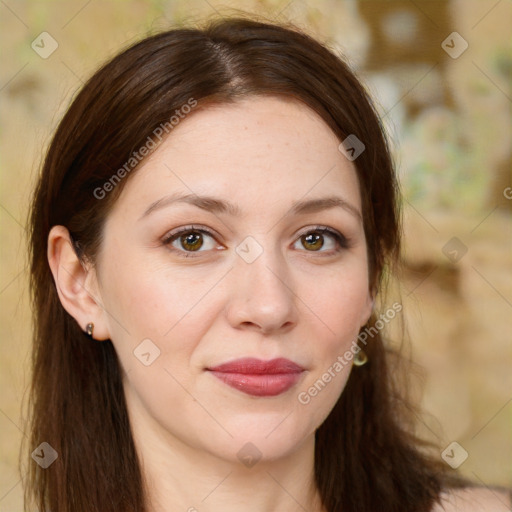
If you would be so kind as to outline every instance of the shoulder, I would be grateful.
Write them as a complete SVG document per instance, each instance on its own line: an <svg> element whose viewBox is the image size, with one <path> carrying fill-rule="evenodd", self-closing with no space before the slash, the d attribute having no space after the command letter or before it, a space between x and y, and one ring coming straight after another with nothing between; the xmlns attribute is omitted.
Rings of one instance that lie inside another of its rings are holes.
<svg viewBox="0 0 512 512"><path fill-rule="evenodd" d="M470 487L445 490L441 495L441 503L434 506L431 512L510 512L512 509L512 490L504 488Z"/></svg>

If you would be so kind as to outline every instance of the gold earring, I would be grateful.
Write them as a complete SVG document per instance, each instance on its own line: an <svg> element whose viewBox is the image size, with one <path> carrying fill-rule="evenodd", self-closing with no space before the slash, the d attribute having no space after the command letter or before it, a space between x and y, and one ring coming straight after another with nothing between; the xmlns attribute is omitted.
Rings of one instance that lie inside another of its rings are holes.
<svg viewBox="0 0 512 512"><path fill-rule="evenodd" d="M89 338L93 339L93 335L94 325L91 321L91 323L88 323L86 327L86 334Z"/></svg>
<svg viewBox="0 0 512 512"><path fill-rule="evenodd" d="M368 357L366 353L361 349L357 352L357 353L354 358L354 365L360 367L358 366L363 366L368 361Z"/></svg>

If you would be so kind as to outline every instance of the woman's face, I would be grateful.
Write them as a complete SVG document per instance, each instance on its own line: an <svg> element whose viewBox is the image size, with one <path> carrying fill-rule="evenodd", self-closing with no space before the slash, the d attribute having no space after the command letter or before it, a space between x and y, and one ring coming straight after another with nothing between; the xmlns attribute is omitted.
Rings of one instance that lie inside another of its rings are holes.
<svg viewBox="0 0 512 512"><path fill-rule="evenodd" d="M129 179L106 222L102 247L97 264L98 289L104 310L103 319L124 371L124 386L130 418L139 438L158 439L164 446L192 448L230 461L245 455L274 459L290 453L311 437L334 406L347 381L352 366L338 361L351 346L372 311L372 299L369 291L368 266L357 176L353 165L338 149L339 141L317 114L300 103L274 98L255 97L189 114ZM242 361L212 372L215 367L247 358L261 360L252 365ZM262 362L281 359L266 367Z"/></svg>

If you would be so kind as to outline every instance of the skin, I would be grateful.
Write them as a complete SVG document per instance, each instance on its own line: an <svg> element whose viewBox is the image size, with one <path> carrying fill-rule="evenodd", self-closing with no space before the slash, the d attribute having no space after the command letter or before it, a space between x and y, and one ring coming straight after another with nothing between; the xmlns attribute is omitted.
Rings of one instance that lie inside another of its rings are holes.
<svg viewBox="0 0 512 512"><path fill-rule="evenodd" d="M82 266L72 251L66 228L55 225L49 236L48 256L63 305L84 330L87 323L93 321L95 339L111 339L124 372L124 388L135 441L151 497L151 510L237 511L271 511L322 510L313 481L314 434L343 391L352 366L347 364L306 406L298 400L299 393L309 389L346 352L371 314L373 303L368 281L368 266L358 181L354 166L338 149L339 141L318 115L299 102L253 96L233 104L213 107L190 114L130 177L106 222L102 247L95 267ZM248 356L266 360L284 356L305 368L298 383L284 394L271 397L254 397L225 385L204 368ZM212 196L235 203L241 214L209 211L180 201L144 213L155 201L174 193ZM300 214L289 213L293 202L337 195L349 205ZM187 244L178 236L167 246L162 240L172 231L191 224L214 232ZM133 352L147 338L161 353L148 367ZM332 235L316 231L318 225L332 228L350 240L343 248ZM235 248L262 249L260 256L249 264ZM249 468L237 456L251 454L247 442L256 447L257 463ZM249 235L260 245L243 245ZM313 241L301 235L319 233Z"/></svg>

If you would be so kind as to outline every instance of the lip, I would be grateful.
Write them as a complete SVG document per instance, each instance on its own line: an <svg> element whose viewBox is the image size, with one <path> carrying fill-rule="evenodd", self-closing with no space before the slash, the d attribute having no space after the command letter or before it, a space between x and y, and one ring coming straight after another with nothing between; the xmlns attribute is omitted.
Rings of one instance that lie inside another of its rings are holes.
<svg viewBox="0 0 512 512"><path fill-rule="evenodd" d="M253 358L244 358L221 364L206 370L226 384L247 394L254 396L276 396L285 392L295 385L300 378L304 368L290 360L284 358L280 358L266 361Z"/></svg>

